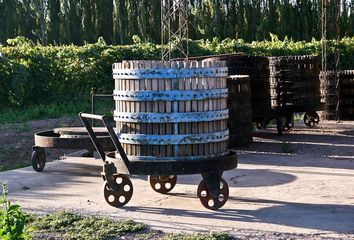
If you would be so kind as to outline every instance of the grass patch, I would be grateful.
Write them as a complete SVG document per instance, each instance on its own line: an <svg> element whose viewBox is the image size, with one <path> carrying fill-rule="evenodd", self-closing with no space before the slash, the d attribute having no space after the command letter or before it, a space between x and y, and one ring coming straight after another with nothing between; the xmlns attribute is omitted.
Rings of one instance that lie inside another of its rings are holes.
<svg viewBox="0 0 354 240"><path fill-rule="evenodd" d="M17 163L16 163L13 169L18 169L30 166L32 164L29 162L19 162Z"/></svg>
<svg viewBox="0 0 354 240"><path fill-rule="evenodd" d="M23 109L6 109L0 113L0 123L8 123L25 122L30 120L34 120L54 118L65 116L75 116L78 112L83 111L91 111L90 104L89 102L76 102L74 103L55 103L44 105L40 105L30 106Z"/></svg>
<svg viewBox="0 0 354 240"><path fill-rule="evenodd" d="M87 217L67 212L57 212L59 213L51 214L43 217L33 217L33 220L30 224L35 233L52 233L60 239L79 239L86 240L110 239L123 236L127 234L145 230L147 225L128 220L115 221L107 218Z"/></svg>
<svg viewBox="0 0 354 240"><path fill-rule="evenodd" d="M68 116L70 117L75 116L82 111L91 113L91 101L75 101L77 102L63 103L54 103L29 106L25 108L17 109L19 108L6 109L0 112L0 124L8 123L27 122L25 121L46 119ZM104 101L100 101L96 103L96 113L101 114L105 114L109 116L113 116L113 112L114 106L113 98ZM15 130L19 133L28 130L28 125L24 124L24 125Z"/></svg>
<svg viewBox="0 0 354 240"><path fill-rule="evenodd" d="M21 162L17 162L14 164L9 165L7 164L0 164L0 172L1 172L18 169L30 166L31 165L30 161L23 161L25 162L19 161ZM0 159L3 159L12 154L15 155L15 151L19 151L18 149L12 148L9 150L5 150L1 148L0 149Z"/></svg>
<svg viewBox="0 0 354 240"><path fill-rule="evenodd" d="M56 239L90 240L113 239L135 239L154 240L158 239L167 240L230 240L234 238L226 233L218 233L202 234L198 233L194 234L166 234L160 231L152 230L148 228L145 224L139 223L129 220L122 220L116 221L111 219L88 216L83 216L68 212L62 212L64 211L42 216L30 215L28 223L32 230L34 235L41 239L44 239L50 236Z"/></svg>
<svg viewBox="0 0 354 240"><path fill-rule="evenodd" d="M302 121L304 118L304 114L294 114L294 121Z"/></svg>

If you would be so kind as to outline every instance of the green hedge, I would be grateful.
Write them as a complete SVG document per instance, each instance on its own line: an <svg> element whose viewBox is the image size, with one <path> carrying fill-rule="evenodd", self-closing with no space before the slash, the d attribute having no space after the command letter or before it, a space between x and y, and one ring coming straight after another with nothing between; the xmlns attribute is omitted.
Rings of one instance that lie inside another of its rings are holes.
<svg viewBox="0 0 354 240"><path fill-rule="evenodd" d="M136 44L127 46L110 46L105 44L103 40L99 39L98 43L80 47L71 45L67 46L51 46L43 47L21 37L7 41L9 46L0 46L0 50L6 57L0 59L0 110L10 107L23 107L35 104L44 104L50 102L68 102L77 101L88 96L91 90L98 92L112 92L113 84L111 69L111 64L125 59L129 60L136 59L159 59L161 50L160 46L149 43L142 43L135 37ZM321 46L319 41L305 42L294 42L286 39L281 41L275 35L271 41L247 43L242 40L226 39L221 41L217 39L190 41L190 55L195 56L224 53L241 52L257 55L273 56L278 55L285 55L320 54ZM354 38L345 38L340 42L342 69L354 69ZM330 53L333 57L333 42L330 42Z"/></svg>

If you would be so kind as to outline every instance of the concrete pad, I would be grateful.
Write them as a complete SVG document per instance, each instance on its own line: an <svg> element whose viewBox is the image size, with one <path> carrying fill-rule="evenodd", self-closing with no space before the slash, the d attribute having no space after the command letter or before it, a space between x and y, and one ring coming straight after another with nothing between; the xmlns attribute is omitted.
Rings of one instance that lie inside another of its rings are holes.
<svg viewBox="0 0 354 240"><path fill-rule="evenodd" d="M146 176L130 176L134 186L134 194L129 203L121 209L112 208L106 203L102 195L102 180L100 176L102 165L101 160L71 156L61 161L49 162L42 173L34 172L31 167L0 173L0 182L7 181L10 189L9 198L20 203L25 210L40 213L45 213L63 210L74 211L81 214L105 216L117 219L131 219L146 223L156 229L175 232L184 231L194 232L207 231L227 231L236 236L257 236L251 239L278 239L295 238L284 233L310 234L312 235L296 235L295 239L320 239L325 238L354 239L354 122L343 122L339 124L333 121L323 121L319 126L310 129L298 122L292 132L281 137L276 136L275 129L256 131L254 135L255 143L239 152L239 168L224 173L224 179L228 182L230 189L230 198L223 208L218 211L204 209L196 195L197 187L201 179L201 175L178 176L177 186L167 195L158 194L151 189ZM286 154L282 148L284 143L289 143L294 153Z"/></svg>
<svg viewBox="0 0 354 240"><path fill-rule="evenodd" d="M308 155L259 153L243 151L239 156L239 165L238 169L225 172L223 178L228 182L230 189L230 198L223 208L218 211L212 211L204 209L196 195L197 187L201 179L201 175L178 176L177 184L170 194L162 195L155 192L151 189L146 176L131 176L134 188L133 197L125 207L118 209L110 207L105 201L102 195L102 181L100 174L102 167L101 161L96 159L71 157L67 159L48 163L43 173L34 172L30 167L12 171L0 173L0 182L8 181L10 191L9 198L20 203L25 210L44 213L62 210L68 210L83 214L107 216L118 219L131 219L146 223L155 228L165 231L228 231L237 235L241 231L272 231L284 233L317 234L330 234L337 237L344 233L346 239L354 236L347 233L354 233L354 163L350 160L339 160L323 157L313 157Z"/></svg>

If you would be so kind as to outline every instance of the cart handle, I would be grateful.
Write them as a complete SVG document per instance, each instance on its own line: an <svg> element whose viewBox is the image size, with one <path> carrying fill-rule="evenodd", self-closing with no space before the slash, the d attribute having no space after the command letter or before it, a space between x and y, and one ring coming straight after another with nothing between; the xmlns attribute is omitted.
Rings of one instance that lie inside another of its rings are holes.
<svg viewBox="0 0 354 240"><path fill-rule="evenodd" d="M130 173L131 165L125 152L118 138L113 129L113 127L108 124L108 120L107 116L103 115L99 115L91 114L81 112L80 111L79 116L87 131L94 145L102 160L105 162L106 157L102 147L101 146L96 136L90 123L87 119L90 119L101 120L108 131L108 132L113 143L117 151L120 155L127 170L128 170Z"/></svg>

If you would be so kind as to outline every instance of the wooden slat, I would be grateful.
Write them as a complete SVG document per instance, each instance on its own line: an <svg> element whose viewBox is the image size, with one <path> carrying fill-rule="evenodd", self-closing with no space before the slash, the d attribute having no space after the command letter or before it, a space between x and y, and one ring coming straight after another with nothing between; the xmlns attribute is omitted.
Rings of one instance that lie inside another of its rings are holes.
<svg viewBox="0 0 354 240"><path fill-rule="evenodd" d="M147 91L145 90L163 91L176 89L183 90L203 90L219 88L226 88L226 78L214 77L208 78L191 78L174 80L168 79L151 79L115 80L115 89L122 91ZM227 99L218 99L178 101L175 106L172 101L152 101L148 102L130 101L116 101L115 105L117 111L126 112L149 112L160 113L177 111L180 112L201 112L227 109ZM175 124L169 123L131 123L117 122L116 125L122 132L131 133L168 135L179 134L201 134L209 132L217 132L227 130L227 120L217 120L219 121L201 122L192 122ZM208 155L223 152L227 149L227 141L216 143L210 143L186 145L179 146L179 150L172 145L144 145L122 144L127 154L127 155L148 156L172 156L179 152L179 156L187 156ZM171 68L182 67L186 68L219 67L225 66L224 62L183 62L175 63L151 61L124 61L114 66L118 68L129 69L156 68ZM173 82L177 82L176 87Z"/></svg>
<svg viewBox="0 0 354 240"><path fill-rule="evenodd" d="M202 87L205 91L206 90L209 88L209 83L208 78L203 78L202 81ZM205 143L207 144L203 144L204 149L203 151L203 155L208 155L210 154L209 143ZM209 109L209 100L203 100L203 111L208 111ZM209 127L208 122L203 122L203 131L204 133L208 133L209 131ZM208 67L208 63L206 62L202 62L202 67Z"/></svg>
<svg viewBox="0 0 354 240"><path fill-rule="evenodd" d="M152 89L153 91L157 91L158 89L158 79L152 79ZM153 156L159 156L159 146L155 145L151 145L151 146L153 150ZM159 109L159 103L156 101L155 101L152 103L153 107L152 112L157 113L158 113ZM153 134L158 134L159 132L159 124L153 124ZM157 61L152 61L151 63L151 67L153 68L157 68Z"/></svg>
<svg viewBox="0 0 354 240"><path fill-rule="evenodd" d="M146 87L146 80L144 79L140 79L139 82L139 90L143 91L147 90ZM142 134L147 134L147 123L141 123L140 126L139 132ZM147 156L147 145L141 145L140 150L140 155L143 156ZM146 108L147 103L145 102L140 102L140 109L139 107L140 112L145 112L147 111ZM139 61L138 63L139 69L141 69L145 68L145 64L143 61Z"/></svg>
<svg viewBox="0 0 354 240"><path fill-rule="evenodd" d="M152 90L152 81L151 79L147 79L145 80L146 90ZM153 112L153 106L151 101L148 101L146 104L146 108L147 112ZM153 149L151 145L148 145L146 146L147 150L147 156L153 156ZM153 124L147 124L147 134L152 134L153 132ZM147 69L151 68L152 66L152 62L150 61L145 61L144 68Z"/></svg>
<svg viewBox="0 0 354 240"><path fill-rule="evenodd" d="M199 133L198 132L198 123L196 122L192 122L190 125L191 128L190 133L195 134ZM192 100L191 103L191 111L193 112L197 112L198 110L198 101L194 100ZM197 90L197 84L198 78L191 78L191 90ZM192 144L192 155L195 156L199 155L198 152L198 145L196 144ZM192 61L191 64L191 68L195 68L197 67L197 63L196 61Z"/></svg>
<svg viewBox="0 0 354 240"><path fill-rule="evenodd" d="M127 101L128 105L128 112L133 112L134 110L135 105L134 102L131 101ZM135 153L135 148L133 144L128 144L129 152L130 150L130 155L134 155ZM129 91L133 91L134 89L134 80L128 80ZM128 128L129 126L129 132L130 134L134 134L134 123L129 123ZM128 61L128 69L133 69L133 63L132 61Z"/></svg>
<svg viewBox="0 0 354 240"><path fill-rule="evenodd" d="M219 110L219 103L218 99L215 99L215 102L213 106L214 108L214 110ZM218 78L214 77L213 80L214 84L214 88L218 88L219 84ZM213 150L214 154L218 153L218 146L217 148L218 143L214 143L212 144L213 146ZM213 121L213 132L217 132L217 128L218 126L217 121ZM216 67L217 66L217 62L213 62L212 65L212 67Z"/></svg>
<svg viewBox="0 0 354 240"><path fill-rule="evenodd" d="M203 87L204 79L205 78L200 78L202 77L198 78L197 79L197 90L203 90L204 86ZM204 101L202 100L198 100L197 103L197 111L199 112L203 112L204 110ZM204 133L204 123L202 122L198 122L197 125L197 133L200 134ZM198 155L204 155L204 144L199 144L197 145L198 149ZM199 61L198 63L197 61L197 68L202 68L204 64L203 63Z"/></svg>
<svg viewBox="0 0 354 240"><path fill-rule="evenodd" d="M185 90L187 78L181 78L179 79L178 80L178 90L182 91ZM186 102L184 101L179 101L178 104L178 111L181 112L186 112ZM185 134L186 132L186 124L184 123L179 123L178 126L179 126L179 130L178 134ZM179 148L179 155L181 156L185 156L186 154L186 145L180 145ZM184 63L184 68L187 68L189 65L186 63Z"/></svg>
<svg viewBox="0 0 354 240"><path fill-rule="evenodd" d="M210 77L209 79L208 77L208 89L213 89L214 87L214 78ZM209 111L213 111L214 109L214 101L213 99L209 99L208 108ZM206 151L210 154L214 154L214 150L213 143L209 143L208 150ZM209 133L211 133L215 130L213 129L214 123L212 122L208 122L208 127ZM207 67L211 67L213 66L212 62L207 62Z"/></svg>
<svg viewBox="0 0 354 240"><path fill-rule="evenodd" d="M165 79L159 79L158 82L158 88L160 91L164 91L166 90L165 85ZM166 112L166 108L165 103L164 101L158 101L159 107L159 108L158 112L162 113ZM160 125L159 123L159 134L161 135L165 135L166 133L166 125L165 123L161 123ZM159 155L163 157L167 156L166 155L166 145L160 145L159 148ZM163 62L159 61L158 64L158 68L165 68L165 66Z"/></svg>
<svg viewBox="0 0 354 240"><path fill-rule="evenodd" d="M141 154L141 145L137 144L133 145L133 155L138 156L142 155ZM140 89L140 80L138 79L131 81L134 83L134 87L133 91L139 91ZM140 123L136 123L135 125L134 123L134 132L135 134L139 134L140 132ZM140 102L138 101L132 104L135 104L134 109L135 107L135 112L141 112L140 106ZM137 61L133 61L133 68L135 69L139 69L139 62Z"/></svg>
<svg viewBox="0 0 354 240"><path fill-rule="evenodd" d="M191 90L192 86L192 78L186 78L184 89L187 90ZM189 100L187 101L185 101L185 112L191 112L192 110L191 103L193 102ZM190 145L185 145L185 155L187 156L191 156L192 154L192 146ZM192 127L191 123L185 123L185 133L187 134L192 133ZM192 62L185 62L184 65L184 67L188 69L192 67Z"/></svg>
<svg viewBox="0 0 354 240"><path fill-rule="evenodd" d="M122 130L124 133L128 133L128 124L126 123L122 123ZM123 103L122 101L122 106L123 112L127 112L127 104L125 100ZM124 144L122 145L127 155L131 154L130 153L129 150L127 146L127 144ZM127 89L127 80L122 80L123 85L124 89ZM123 68L121 69L126 69L126 65L127 65L125 61L123 61L121 67Z"/></svg>
<svg viewBox="0 0 354 240"><path fill-rule="evenodd" d="M177 155L180 150L180 146L171 146L171 148L166 151L171 152L171 156L173 156ZM170 129L172 134L179 134L178 124L169 124ZM178 79L176 80L170 80L172 90L177 90L178 88ZM175 109L178 104L177 102L171 102L171 112L176 111L179 109ZM174 61L170 63L170 67L173 69L177 68L177 63L178 62ZM177 81L177 83L174 82ZM177 131L176 129L177 127Z"/></svg>

